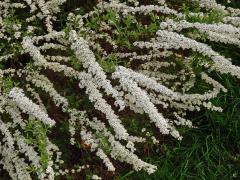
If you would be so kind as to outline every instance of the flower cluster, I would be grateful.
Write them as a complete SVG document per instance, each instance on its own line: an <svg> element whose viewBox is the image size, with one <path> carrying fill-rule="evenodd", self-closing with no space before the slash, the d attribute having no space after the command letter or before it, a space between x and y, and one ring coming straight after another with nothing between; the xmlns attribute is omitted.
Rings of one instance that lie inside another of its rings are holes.
<svg viewBox="0 0 240 180"><path fill-rule="evenodd" d="M47 114L43 111L42 110L38 105L34 103L28 98L24 95L23 90L15 87L9 92L9 96L23 112L33 116L37 118L47 125L52 126L55 124L55 121L49 118L48 114Z"/></svg>

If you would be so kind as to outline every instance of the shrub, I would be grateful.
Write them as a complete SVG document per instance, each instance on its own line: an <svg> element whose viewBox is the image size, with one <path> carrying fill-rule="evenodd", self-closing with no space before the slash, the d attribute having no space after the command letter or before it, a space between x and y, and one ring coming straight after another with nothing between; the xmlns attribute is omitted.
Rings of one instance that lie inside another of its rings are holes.
<svg viewBox="0 0 240 180"><path fill-rule="evenodd" d="M223 108L215 106L211 101L221 93L228 91L222 84L213 78L217 74L229 74L240 79L240 68L234 64L229 57L225 57L223 53L214 50L214 44L222 44L240 47L240 10L218 4L213 0L197 0L185 1L179 4L173 1L156 0L152 2L132 0L124 1L116 0L93 2L92 8L84 7L84 3L61 0L17 1L5 0L0 3L0 35L1 39L0 74L1 86L0 103L1 117L0 121L1 143L0 149L1 155L0 163L12 179L53 179L58 176L77 173L84 169L91 167L85 161L82 165L79 158L76 163L68 162L71 149L75 148L80 152L84 150L94 152L102 161L109 171L114 172L118 161L128 163L137 171L144 170L151 174L158 168L154 165L140 159L136 152L137 145L149 141L154 144L159 143L159 136L170 135L174 138L179 140L183 138L177 126L181 125L195 128L191 121L186 118L186 113L190 111L198 111L203 108L221 112ZM206 86L205 91L194 88L201 82ZM135 125L134 133L130 128L130 118ZM138 123L139 114L145 119ZM91 177L98 180L97 174ZM148 133L143 133L147 129Z"/></svg>

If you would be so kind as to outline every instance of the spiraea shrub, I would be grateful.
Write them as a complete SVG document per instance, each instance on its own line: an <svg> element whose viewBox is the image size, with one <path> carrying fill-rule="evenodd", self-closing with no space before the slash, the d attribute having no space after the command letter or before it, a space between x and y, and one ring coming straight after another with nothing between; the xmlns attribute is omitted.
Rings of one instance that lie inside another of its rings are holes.
<svg viewBox="0 0 240 180"><path fill-rule="evenodd" d="M99 165L103 171L108 171L113 174L118 171L119 164L129 164L128 168L137 171L143 170L150 174L156 172L157 166L144 161L136 149L146 141L155 144L161 143L163 137L173 138L182 141L181 126L197 128L186 115L190 111L199 111L203 108L221 112L222 108L215 105L211 101L221 93L228 92L226 88L213 77L217 75L228 74L240 79L240 69L230 57L226 57L215 45L233 46L238 50L240 46L240 10L232 7L233 1L221 3L214 0L192 0L176 1L154 0L150 1L140 0L102 0L97 1L63 0L0 0L0 132L0 162L1 173L7 178L24 180L33 179L58 179L70 177L84 177L84 172L97 170L98 174L92 175L92 179L100 179ZM200 82L206 87L204 92L196 88Z"/></svg>

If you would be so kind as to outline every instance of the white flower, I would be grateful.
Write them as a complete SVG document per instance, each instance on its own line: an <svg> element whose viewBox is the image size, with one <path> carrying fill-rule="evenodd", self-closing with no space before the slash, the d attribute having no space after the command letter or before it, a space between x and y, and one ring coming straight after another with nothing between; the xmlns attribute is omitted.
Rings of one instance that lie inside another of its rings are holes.
<svg viewBox="0 0 240 180"><path fill-rule="evenodd" d="M15 87L10 91L8 96L13 100L16 104L23 112L33 116L37 118L43 122L44 123L48 125L53 126L55 123L55 121L49 118L47 114L43 111L42 110L37 104L33 103L30 99L25 96L23 90Z"/></svg>

